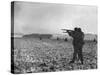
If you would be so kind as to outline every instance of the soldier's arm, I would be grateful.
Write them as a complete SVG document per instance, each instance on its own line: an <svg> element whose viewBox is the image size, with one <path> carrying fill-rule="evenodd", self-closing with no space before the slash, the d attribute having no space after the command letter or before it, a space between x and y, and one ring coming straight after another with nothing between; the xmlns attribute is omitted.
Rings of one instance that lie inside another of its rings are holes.
<svg viewBox="0 0 100 75"><path fill-rule="evenodd" d="M72 32L68 32L69 36L74 37L74 31L70 31Z"/></svg>

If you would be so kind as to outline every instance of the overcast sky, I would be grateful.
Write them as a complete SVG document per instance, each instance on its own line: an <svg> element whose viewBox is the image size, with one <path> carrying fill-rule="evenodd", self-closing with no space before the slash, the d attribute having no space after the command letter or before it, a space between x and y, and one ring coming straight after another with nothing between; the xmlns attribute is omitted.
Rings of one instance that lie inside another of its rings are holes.
<svg viewBox="0 0 100 75"><path fill-rule="evenodd" d="M63 32L59 29L65 28L69 29L73 29L75 27L81 27L84 32L87 33L92 33L97 34L97 7L95 6L85 6L75 5L59 4L43 3L20 2L15 2L14 11L14 33L22 33L26 34L35 33L47 33L56 34L60 34Z"/></svg>

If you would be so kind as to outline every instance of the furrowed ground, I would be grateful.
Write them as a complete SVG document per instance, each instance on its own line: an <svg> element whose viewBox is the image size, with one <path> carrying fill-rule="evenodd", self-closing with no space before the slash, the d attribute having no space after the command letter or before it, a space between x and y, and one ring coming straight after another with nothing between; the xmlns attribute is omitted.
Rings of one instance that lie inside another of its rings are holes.
<svg viewBox="0 0 100 75"><path fill-rule="evenodd" d="M84 64L82 65L81 66L80 61L76 60L74 64L68 64L70 60L71 61L73 53L73 47L71 43L71 42L60 41L47 39L42 39L42 40L31 38L30 39L26 38L21 38L17 39L18 38L14 39L14 51L13 49L14 53L14 72L17 73L24 73L41 72L45 72L60 71L77 70L82 69L80 70L92 69L96 69L97 67L97 43L95 42L89 41L91 42L85 42L83 49Z"/></svg>

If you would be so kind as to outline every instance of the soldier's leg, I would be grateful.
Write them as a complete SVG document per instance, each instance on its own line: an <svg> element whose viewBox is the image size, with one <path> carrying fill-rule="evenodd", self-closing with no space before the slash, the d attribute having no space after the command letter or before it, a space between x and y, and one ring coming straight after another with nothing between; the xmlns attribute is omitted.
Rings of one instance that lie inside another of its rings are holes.
<svg viewBox="0 0 100 75"><path fill-rule="evenodd" d="M82 48L83 47L79 48L78 55L79 58L82 64L83 64L83 57L82 52Z"/></svg>
<svg viewBox="0 0 100 75"><path fill-rule="evenodd" d="M74 63L74 62L77 57L77 49L78 48L74 47L74 51L72 61L70 61L70 63Z"/></svg>
<svg viewBox="0 0 100 75"><path fill-rule="evenodd" d="M75 51L74 50L72 62L73 60L74 62L77 57L77 52Z"/></svg>

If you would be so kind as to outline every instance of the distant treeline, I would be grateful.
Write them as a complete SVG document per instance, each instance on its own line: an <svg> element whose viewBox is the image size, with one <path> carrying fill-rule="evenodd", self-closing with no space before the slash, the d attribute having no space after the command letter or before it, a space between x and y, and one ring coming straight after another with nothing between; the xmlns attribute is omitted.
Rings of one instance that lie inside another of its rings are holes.
<svg viewBox="0 0 100 75"><path fill-rule="evenodd" d="M51 38L52 36L52 34L26 34L28 35L23 35L24 38Z"/></svg>

